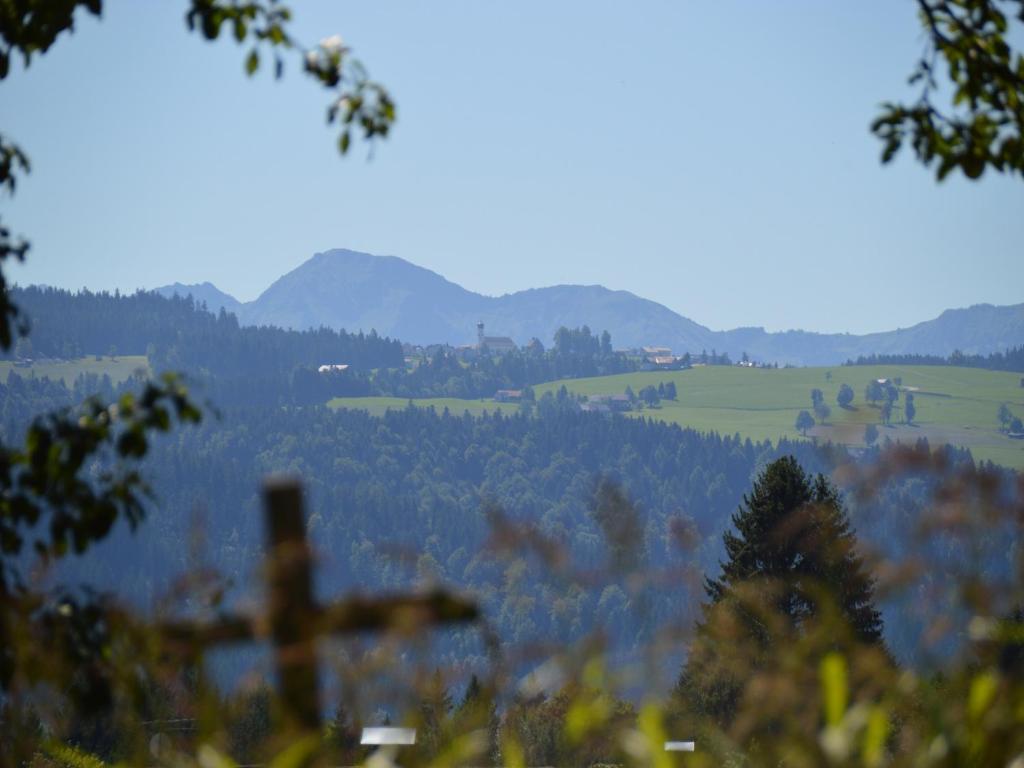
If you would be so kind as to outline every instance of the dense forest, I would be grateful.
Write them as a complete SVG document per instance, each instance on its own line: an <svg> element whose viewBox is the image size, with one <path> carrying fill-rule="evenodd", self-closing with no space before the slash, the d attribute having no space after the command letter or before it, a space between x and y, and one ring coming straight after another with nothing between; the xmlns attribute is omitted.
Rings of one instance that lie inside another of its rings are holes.
<svg viewBox="0 0 1024 768"><path fill-rule="evenodd" d="M214 315L188 298L166 298L150 292L127 294L82 291L75 293L58 289L32 287L13 291L13 298L27 319L31 333L27 340L35 356L71 358L93 354L149 355L151 365L159 371L166 368L223 375L257 375L289 373L296 367L342 362L361 370L401 366L403 360L400 342L379 337L375 332L351 334L324 328L299 332L270 327L242 327L235 316L224 312Z"/></svg>
<svg viewBox="0 0 1024 768"><path fill-rule="evenodd" d="M613 352L609 333L593 334L589 328L556 329L549 350L538 340L525 348L501 355L463 354L442 344L415 358L407 368L400 341L381 338L375 332L351 334L324 328L301 332L269 327L240 326L236 317L223 311L215 315L191 299L140 292L132 294L77 292L35 287L17 290L14 294L31 327L31 335L6 357L76 358L85 355L146 355L154 371L174 370L189 374L204 396L220 407L322 404L336 396L381 395L403 397L491 397L498 389L516 389L556 379L615 374L638 370L638 361ZM324 364L348 365L348 371L319 373L317 369Z"/></svg>
<svg viewBox="0 0 1024 768"><path fill-rule="evenodd" d="M377 418L360 411L331 411L323 407L228 409L199 428L189 428L156 443L145 467L156 491L155 513L132 540L124 530L98 550L102 555L70 566L78 579L115 590L141 605L152 604L174 577L190 569L190 526L201 526L211 560L235 584L250 583L262 546L257 517L260 478L282 472L301 476L310 494L310 531L323 558L320 588L332 594L344 589L392 589L426 581L453 583L477 593L509 643L544 637L572 641L602 626L622 653L637 649L646 635L644 627L623 619L635 609L632 592L622 582L581 580L567 591L563 579L517 557L504 561L486 547L498 519L532 527L585 574L607 572L609 549L595 512L597 489L604 483L620 489L640 516L643 568L657 574L687 568L713 575L722 554L720 538L753 478L770 461L784 455L795 455L807 470L828 472L851 458L843 452L805 442L758 443L644 420L579 412L571 399L547 394L537 402L533 415L482 417L412 407ZM865 546L893 557L912 548L918 513L926 505L931 481L924 472L887 484L878 495L852 505L853 523ZM5 438L15 434L40 410L68 405L91 387L117 394L109 382L80 380L75 388L11 374L0 390ZM682 579L677 586L648 596L647 621L692 621L700 593ZM914 655L917 620L893 601L886 604L888 638L897 654ZM970 453L946 448L949 466L971 465ZM990 566L996 570L1009 568L1009 553L997 547ZM458 643L447 650L452 659L475 657ZM957 554L948 548L935 554L942 561ZM859 460L870 464L877 448Z"/></svg>

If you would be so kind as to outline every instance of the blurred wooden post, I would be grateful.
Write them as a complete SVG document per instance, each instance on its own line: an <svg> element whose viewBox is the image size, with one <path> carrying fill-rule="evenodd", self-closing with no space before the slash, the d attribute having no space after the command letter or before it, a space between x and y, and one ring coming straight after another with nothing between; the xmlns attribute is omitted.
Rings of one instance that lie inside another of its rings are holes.
<svg viewBox="0 0 1024 768"><path fill-rule="evenodd" d="M265 484L264 497L267 537L267 609L253 614L223 614L209 621L175 620L160 622L156 628L168 651L194 661L209 647L270 639L274 647L276 672L284 729L293 732L319 732L321 720L316 642L320 636L341 636L361 632L395 630L415 633L428 626L477 620L479 612L475 603L440 589L424 594L356 595L322 606L314 600L312 578L312 553L307 539L300 482L294 479L272 479Z"/></svg>
<svg viewBox="0 0 1024 768"><path fill-rule="evenodd" d="M264 489L267 540L268 617L275 656L275 662L285 727L290 730L317 731L320 727L320 704L316 647L317 608L314 601L311 568L311 551L307 540L301 488L297 480L288 478L268 480Z"/></svg>

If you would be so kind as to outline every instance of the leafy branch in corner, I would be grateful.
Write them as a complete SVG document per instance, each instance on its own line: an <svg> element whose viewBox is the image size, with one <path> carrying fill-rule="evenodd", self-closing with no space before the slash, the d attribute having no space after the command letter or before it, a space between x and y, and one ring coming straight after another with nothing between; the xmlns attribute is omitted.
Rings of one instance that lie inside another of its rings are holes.
<svg viewBox="0 0 1024 768"><path fill-rule="evenodd" d="M50 596L27 584L20 569L30 564L25 551L31 550L43 566L72 552L80 554L107 536L117 520L124 519L134 529L144 517L146 502L153 494L137 469L155 434L169 432L175 424L198 423L202 416L177 376L167 373L158 380L149 382L138 397L128 392L112 405L93 397L76 409L65 409L37 417L28 430L23 448L0 447L0 692L30 691L47 682L54 685L91 712L109 705L113 675L110 657L112 638L132 624L105 599L90 592L80 597L63 589ZM0 726L0 740L13 735Z"/></svg>
<svg viewBox="0 0 1024 768"><path fill-rule="evenodd" d="M358 126L366 140L387 136L396 116L395 105L384 86L370 80L362 64L351 56L351 51L337 35L326 38L315 46L303 46L288 31L287 24L291 19L291 10L273 0L266 2L227 2L223 0L192 0L192 6L186 16L189 29L200 31L207 40L215 40L228 28L238 44L254 41L245 60L245 71L251 76L260 68L261 48L269 48L273 56L275 77L282 78L284 70L283 52L303 51L303 70L334 94L327 111L327 123L341 126L339 149L343 155L350 149L353 129Z"/></svg>
<svg viewBox="0 0 1024 768"><path fill-rule="evenodd" d="M152 434L169 432L175 423L199 423L202 412L190 401L187 390L175 374L164 374L159 380L148 382L139 396L127 392L115 403L109 405L93 397L77 409L67 409L39 416L29 427L23 448L0 447L0 597L22 581L13 565L27 543L44 562L59 558L71 551L81 554L92 544L104 538L118 519L124 518L133 528L144 518L145 502L152 493L136 467L147 452Z"/></svg>
<svg viewBox="0 0 1024 768"><path fill-rule="evenodd" d="M882 105L882 114L872 123L871 130L884 144L882 162L889 163L906 143L926 167L937 162L936 177L940 181L958 167L971 180L980 177L987 168L1024 176L1024 54L1011 48L1010 39L1022 29L1011 29L1011 19L1024 26L1024 0L916 0L926 37L925 49L908 82L921 88L918 99L910 105L889 102ZM945 110L935 104L940 91L939 70L944 65L948 73L951 103ZM1009 5L1010 14L1001 10Z"/></svg>
<svg viewBox="0 0 1024 768"><path fill-rule="evenodd" d="M239 44L253 42L245 61L245 70L251 77L260 67L261 48L272 51L276 78L284 74L284 52L294 52L302 57L304 71L333 94L327 110L327 123L341 128L338 144L341 154L347 154L355 131L360 131L365 140L387 137L396 118L395 103L384 86L369 79L366 70L336 35L310 47L301 45L290 32L291 9L275 0L191 0L185 19L189 31L198 31L208 40L217 40L223 31L229 30ZM97 17L102 14L104 0L0 0L0 81L8 77L13 56L19 53L24 67L29 66L34 56L46 53L63 32L73 32L76 13L80 8ZM14 331L25 334L25 327L14 328L18 315L17 307L10 301L8 287L2 268L4 261L12 258L23 262L29 248L28 242L14 235L0 223L0 350L12 347ZM0 187L14 194L17 170L26 173L30 170L28 158L21 149L0 135Z"/></svg>

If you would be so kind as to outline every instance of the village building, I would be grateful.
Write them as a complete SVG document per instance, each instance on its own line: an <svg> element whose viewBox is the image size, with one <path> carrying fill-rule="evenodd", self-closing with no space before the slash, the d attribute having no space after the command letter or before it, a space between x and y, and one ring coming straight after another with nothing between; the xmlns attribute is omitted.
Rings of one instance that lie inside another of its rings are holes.
<svg viewBox="0 0 1024 768"><path fill-rule="evenodd" d="M477 322L477 349L482 352L487 351L487 352L503 354L509 352L516 351L518 348L514 341L508 337L490 337L485 335L483 321Z"/></svg>
<svg viewBox="0 0 1024 768"><path fill-rule="evenodd" d="M648 357L668 357L672 356L672 350L669 348L661 346L644 346L642 349L643 354Z"/></svg>
<svg viewBox="0 0 1024 768"><path fill-rule="evenodd" d="M517 402L522 400L523 393L522 390L513 390L503 389L496 392L493 399L497 402Z"/></svg>
<svg viewBox="0 0 1024 768"><path fill-rule="evenodd" d="M645 371L662 370L676 370L685 367L682 358L671 355L654 355L646 358L645 362L641 366L641 370Z"/></svg>
<svg viewBox="0 0 1024 768"><path fill-rule="evenodd" d="M348 364L323 364L318 367L318 373L325 373L344 372L350 367Z"/></svg>

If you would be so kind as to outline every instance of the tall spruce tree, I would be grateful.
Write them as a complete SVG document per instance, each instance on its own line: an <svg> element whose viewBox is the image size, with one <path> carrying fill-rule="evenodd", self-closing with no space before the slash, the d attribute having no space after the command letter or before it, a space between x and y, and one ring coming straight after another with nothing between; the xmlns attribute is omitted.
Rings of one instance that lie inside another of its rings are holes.
<svg viewBox="0 0 1024 768"><path fill-rule="evenodd" d="M722 656L742 647L748 664L756 668L789 633L801 633L822 610L825 599L836 609L849 632L840 633L860 643L882 644L882 619L874 604L874 582L856 548L856 538L836 489L823 476L809 477L791 455L775 461L764 470L732 519L734 530L723 535L726 557L719 579L705 578L705 590L710 601L702 605L703 615L677 688L689 709L727 723L732 718L743 686L742 673L730 662L722 663ZM742 632L744 637L720 637L712 615L723 609L730 610L735 621L725 622L730 632ZM760 609L770 609L770 620Z"/></svg>

